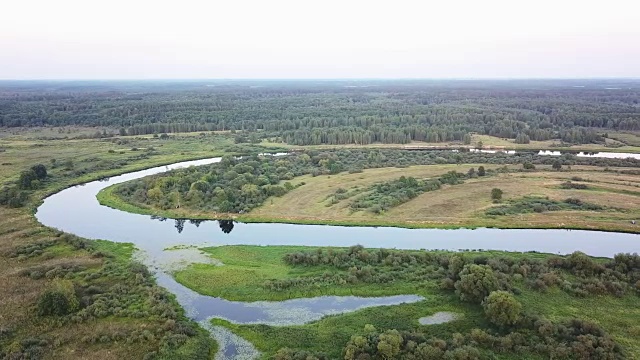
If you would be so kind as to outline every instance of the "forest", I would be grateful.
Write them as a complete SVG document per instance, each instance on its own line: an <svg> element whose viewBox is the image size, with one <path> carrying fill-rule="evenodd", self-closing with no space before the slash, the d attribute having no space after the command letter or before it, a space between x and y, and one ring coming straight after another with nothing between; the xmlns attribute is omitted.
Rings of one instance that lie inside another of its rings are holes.
<svg viewBox="0 0 640 360"><path fill-rule="evenodd" d="M168 82L0 82L0 127L59 126L77 125L112 128L110 132L97 133L101 136L154 134L205 131L240 131L251 136L238 137L238 142L253 139L273 139L294 145L394 143L401 144L417 141L432 143L456 141L469 144L471 134L483 134L512 140L516 143L555 139L571 144L603 143L611 131L640 131L640 81L589 80L520 81L370 81L252 81Z"/></svg>

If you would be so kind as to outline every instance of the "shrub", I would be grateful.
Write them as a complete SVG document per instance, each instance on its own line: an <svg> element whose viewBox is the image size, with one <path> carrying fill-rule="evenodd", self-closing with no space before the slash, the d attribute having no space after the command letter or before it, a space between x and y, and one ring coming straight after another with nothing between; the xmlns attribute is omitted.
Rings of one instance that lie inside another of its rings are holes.
<svg viewBox="0 0 640 360"><path fill-rule="evenodd" d="M499 283L497 278L492 269L486 265L469 264L464 266L463 270L460 273L460 279L454 285L457 293L461 300L471 302L480 303L493 291L498 290Z"/></svg>
<svg viewBox="0 0 640 360"><path fill-rule="evenodd" d="M488 297L483 301L483 306L487 319L494 324L503 327L515 325L519 320L522 309L522 305L517 301L513 295L505 291L495 291L490 293Z"/></svg>
<svg viewBox="0 0 640 360"><path fill-rule="evenodd" d="M588 186L584 184L579 184L568 181L566 182L562 183L560 187L563 189L587 189L588 187Z"/></svg>
<svg viewBox="0 0 640 360"><path fill-rule="evenodd" d="M503 192L501 189L497 188L493 188L491 192L491 197L494 202L499 202L502 200Z"/></svg>
<svg viewBox="0 0 640 360"><path fill-rule="evenodd" d="M51 288L45 291L39 298L37 306L37 313L41 316L48 316L52 315L57 316L65 315L76 311L79 306L79 302L76 296L74 286L72 282L67 280L61 280L57 279L53 281Z"/></svg>
<svg viewBox="0 0 640 360"><path fill-rule="evenodd" d="M283 349L278 350L274 357L275 360L299 360L297 359L306 360L324 360L329 358L322 354L316 354L303 350L285 348L281 348Z"/></svg>

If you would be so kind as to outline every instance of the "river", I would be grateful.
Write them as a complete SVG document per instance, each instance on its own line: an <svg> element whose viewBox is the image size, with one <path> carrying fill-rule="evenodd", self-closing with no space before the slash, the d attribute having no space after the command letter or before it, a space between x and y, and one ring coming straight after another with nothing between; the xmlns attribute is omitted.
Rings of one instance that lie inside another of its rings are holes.
<svg viewBox="0 0 640 360"><path fill-rule="evenodd" d="M159 284L175 294L180 304L185 308L187 315L209 329L221 345L217 359L241 359L257 357L258 353L252 345L221 327L212 326L207 322L212 318L222 318L235 323L258 323L272 325L304 324L326 315L347 312L371 306L389 305L429 300L418 296L410 295L375 298L341 297L323 297L275 302L234 302L198 294L176 282L169 274L176 262L181 261L183 266L191 262L207 261L196 251L165 251L166 248L177 246L262 245L350 246L357 244L373 248L424 249L484 249L527 252L531 251L564 254L579 250L593 256L612 257L615 253L637 251L640 238L637 234L573 230L514 229L459 229L455 230L433 229L410 229L383 227L353 227L259 223L245 224L226 221L193 221L162 219L125 212L100 205L95 197L99 191L112 185L182 167L203 165L218 162L220 158L202 159L148 169L68 188L46 198L37 211L36 217L42 224L86 238L133 243L139 250L138 257L156 273Z"/></svg>

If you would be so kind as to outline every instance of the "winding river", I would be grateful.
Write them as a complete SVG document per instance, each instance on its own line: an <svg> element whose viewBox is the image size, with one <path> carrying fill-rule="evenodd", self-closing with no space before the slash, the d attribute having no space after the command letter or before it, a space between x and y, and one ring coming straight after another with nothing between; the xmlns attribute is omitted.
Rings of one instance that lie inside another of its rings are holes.
<svg viewBox="0 0 640 360"><path fill-rule="evenodd" d="M42 224L86 238L133 243L139 250L138 257L155 272L159 284L175 294L179 303L185 308L187 315L207 328L221 345L217 359L250 359L260 355L251 344L219 326L212 326L208 321L213 318L221 318L234 323L278 325L304 324L329 315L353 311L367 307L390 305L428 300L416 295L406 295L375 298L345 297L330 296L274 302L237 302L201 295L177 283L170 275L170 270L196 262L208 262L213 261L192 247L231 245L280 245L347 246L361 243L364 247L410 249L486 249L524 252L529 251L564 254L579 250L594 256L610 257L619 252L638 252L640 236L633 234L591 231L524 229L517 230L483 229L470 230L416 229L275 224L248 224L212 221L189 221L158 218L125 212L100 205L96 198L97 193L108 186L178 168L216 163L220 157L202 160L188 161L134 172L69 188L46 198L37 211L36 217ZM183 250L164 250L175 246L186 246Z"/></svg>

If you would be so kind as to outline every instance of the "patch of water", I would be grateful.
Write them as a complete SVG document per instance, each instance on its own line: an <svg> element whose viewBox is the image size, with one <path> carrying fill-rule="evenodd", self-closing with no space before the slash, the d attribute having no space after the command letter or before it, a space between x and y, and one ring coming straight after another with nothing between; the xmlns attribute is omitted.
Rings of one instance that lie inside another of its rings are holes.
<svg viewBox="0 0 640 360"><path fill-rule="evenodd" d="M223 319L235 324L262 324L276 326L300 325L321 319L325 316L350 312L369 307L396 305L404 303L412 303L426 300L422 297L414 295L402 295L372 298L351 296L323 296L311 298L302 298L279 301L262 301L250 302L232 301L220 298L203 295L181 285L171 276L163 272L156 272L157 283L174 293L178 301L185 309L189 317L197 321L215 318Z"/></svg>
<svg viewBox="0 0 640 360"><path fill-rule="evenodd" d="M216 341L219 347L218 351L216 355L216 359L251 360L259 358L261 354L250 342L238 336L223 326L214 326L208 321L202 321L198 323L205 329L209 331L211 335Z"/></svg>
<svg viewBox="0 0 640 360"><path fill-rule="evenodd" d="M460 314L449 312L437 312L430 316L418 318L418 322L422 325L432 325L445 323L453 321L459 318Z"/></svg>
<svg viewBox="0 0 640 360"><path fill-rule="evenodd" d="M223 265L222 262L209 256L205 253L197 248L193 247L183 248L165 249L162 256L148 256L142 251L136 252L136 259L153 269L171 273L184 269L193 264L209 264L219 266Z"/></svg>

